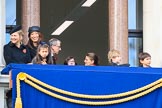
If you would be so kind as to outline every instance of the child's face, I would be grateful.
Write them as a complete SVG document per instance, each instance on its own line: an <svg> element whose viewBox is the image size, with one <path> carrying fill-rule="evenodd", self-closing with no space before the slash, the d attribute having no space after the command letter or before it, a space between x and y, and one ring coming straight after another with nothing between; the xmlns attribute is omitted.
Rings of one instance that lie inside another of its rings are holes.
<svg viewBox="0 0 162 108"><path fill-rule="evenodd" d="M70 65L75 65L75 60L73 58L69 60L67 64Z"/></svg>
<svg viewBox="0 0 162 108"><path fill-rule="evenodd" d="M143 60L140 60L140 62L143 66L144 67L150 67L151 61L151 57L147 57Z"/></svg>
<svg viewBox="0 0 162 108"><path fill-rule="evenodd" d="M121 55L117 56L113 58L112 57L112 62L118 64L120 64L121 60L121 56L119 56Z"/></svg>
<svg viewBox="0 0 162 108"><path fill-rule="evenodd" d="M47 57L49 53L48 48L40 48L39 53L39 54L42 58L46 58Z"/></svg>

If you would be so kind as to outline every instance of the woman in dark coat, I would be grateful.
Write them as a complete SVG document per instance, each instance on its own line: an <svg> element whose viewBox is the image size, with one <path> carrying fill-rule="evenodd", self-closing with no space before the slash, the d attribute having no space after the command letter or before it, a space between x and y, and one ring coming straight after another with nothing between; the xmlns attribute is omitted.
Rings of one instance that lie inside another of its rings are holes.
<svg viewBox="0 0 162 108"><path fill-rule="evenodd" d="M28 33L29 40L27 44L27 46L29 50L31 58L32 60L36 55L37 49L39 45L40 44L44 43L42 42L43 36L41 32L40 31L40 27L36 26L29 27L29 31L28 29L29 35Z"/></svg>
<svg viewBox="0 0 162 108"><path fill-rule="evenodd" d="M14 63L23 64L30 63L31 59L29 51L27 47L23 44L22 43L23 37L24 35L21 29L21 26L16 26L10 33L10 42L4 46L4 58L7 66L10 63Z"/></svg>
<svg viewBox="0 0 162 108"><path fill-rule="evenodd" d="M11 30L10 35L10 42L4 46L4 57L6 64L7 65L11 63L15 63L22 64L30 63L31 59L29 51L27 47L23 44L22 43L23 37L24 35L21 29L21 26L17 26ZM10 108L12 108L12 89L10 90L6 93L7 98L6 99L7 103L7 107Z"/></svg>

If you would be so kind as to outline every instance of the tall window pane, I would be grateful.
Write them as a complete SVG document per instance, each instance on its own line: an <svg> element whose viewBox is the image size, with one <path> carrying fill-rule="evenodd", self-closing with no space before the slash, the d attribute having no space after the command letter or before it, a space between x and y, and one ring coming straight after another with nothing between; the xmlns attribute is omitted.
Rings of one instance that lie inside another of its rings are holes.
<svg viewBox="0 0 162 108"><path fill-rule="evenodd" d="M128 21L129 37L129 61L130 65L134 67L135 65L135 67L139 65L138 58L139 51L141 51L142 47L142 32L138 30L137 29L137 17L136 12L137 14L137 8L136 8L138 4L137 5L137 0L128 0Z"/></svg>
<svg viewBox="0 0 162 108"><path fill-rule="evenodd" d="M128 0L128 29L136 29L136 0Z"/></svg>
<svg viewBox="0 0 162 108"><path fill-rule="evenodd" d="M9 25L5 27L9 27L13 25L16 25L16 0L6 0L6 25ZM10 36L9 33L6 33L6 43L8 43L10 39L9 40ZM6 29L10 29L12 28L8 28ZM10 30L6 30L7 32Z"/></svg>

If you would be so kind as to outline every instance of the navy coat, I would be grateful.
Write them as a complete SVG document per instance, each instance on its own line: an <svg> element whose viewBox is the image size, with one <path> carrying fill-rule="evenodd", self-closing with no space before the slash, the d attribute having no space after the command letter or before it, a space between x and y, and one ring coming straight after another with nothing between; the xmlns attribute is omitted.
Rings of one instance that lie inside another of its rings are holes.
<svg viewBox="0 0 162 108"><path fill-rule="evenodd" d="M19 47L21 48L19 48L14 44L10 42L4 46L4 58L7 66L9 63L13 63L24 64L32 62L31 61L30 53L29 52L28 48L24 45L23 44Z"/></svg>

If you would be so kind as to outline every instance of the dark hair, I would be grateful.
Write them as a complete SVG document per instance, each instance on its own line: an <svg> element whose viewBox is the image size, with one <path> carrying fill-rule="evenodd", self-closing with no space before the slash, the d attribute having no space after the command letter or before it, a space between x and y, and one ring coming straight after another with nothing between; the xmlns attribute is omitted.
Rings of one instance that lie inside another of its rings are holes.
<svg viewBox="0 0 162 108"><path fill-rule="evenodd" d="M48 52L49 52L48 56L46 57L47 61L47 64L53 64L52 61L52 59L50 55L50 49L48 44L40 44L37 49L37 53L35 57L34 56L35 61L33 61L37 64L41 64L42 58L39 54L40 49L43 48L48 48Z"/></svg>
<svg viewBox="0 0 162 108"><path fill-rule="evenodd" d="M87 56L92 60L94 60L94 65L97 65L95 66L99 65L99 60L98 56L94 53L87 53L86 56Z"/></svg>
<svg viewBox="0 0 162 108"><path fill-rule="evenodd" d="M139 53L139 57L138 55L139 60L143 60L148 57L152 57L151 56L150 54L146 52Z"/></svg>
<svg viewBox="0 0 162 108"><path fill-rule="evenodd" d="M34 45L32 40L31 40L30 36L32 32L31 32L28 34L29 40L27 44L28 47L29 45L29 48L34 49ZM38 32L39 36L39 41L38 39L37 45L39 45L43 39L43 34L40 32Z"/></svg>
<svg viewBox="0 0 162 108"><path fill-rule="evenodd" d="M73 56L69 56L65 59L64 64L64 65L68 65L68 61L72 59L76 60L75 59ZM75 64L76 65L77 65L76 61Z"/></svg>

